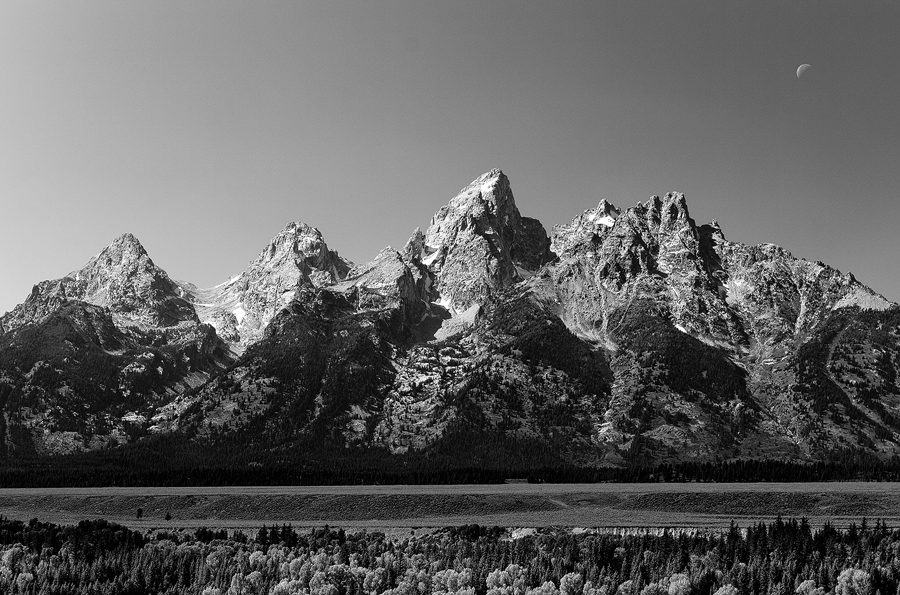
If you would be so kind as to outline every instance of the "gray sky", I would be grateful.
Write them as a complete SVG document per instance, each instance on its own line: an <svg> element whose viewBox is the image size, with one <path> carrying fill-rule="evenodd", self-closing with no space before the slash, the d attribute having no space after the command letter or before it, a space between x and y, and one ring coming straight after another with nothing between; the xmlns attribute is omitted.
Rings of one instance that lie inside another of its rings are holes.
<svg viewBox="0 0 900 595"><path fill-rule="evenodd" d="M508 173L521 213L539 218L548 229L606 198L622 208L667 191L682 191L698 224L718 218L727 238L748 243L770 242L852 273L891 300L900 300L900 203L900 4L889 2L601 1L303 2L160 1L54 2L3 0L0 14L0 313L24 299L34 283L77 269L121 233L132 232L141 240L155 262L175 278L210 287L241 271L288 221L301 220L321 229L330 247L356 262L367 261L388 244L399 247L462 187L494 166ZM799 80L794 73L801 62L813 65Z"/></svg>

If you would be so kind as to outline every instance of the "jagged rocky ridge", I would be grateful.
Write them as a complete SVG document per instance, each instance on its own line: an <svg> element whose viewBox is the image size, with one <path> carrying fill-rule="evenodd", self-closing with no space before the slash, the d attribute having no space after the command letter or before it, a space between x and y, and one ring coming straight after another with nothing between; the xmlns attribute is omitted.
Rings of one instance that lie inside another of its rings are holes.
<svg viewBox="0 0 900 595"><path fill-rule="evenodd" d="M684 196L675 192L621 210L605 200L547 234L541 223L518 213L507 176L494 169L475 180L436 213L425 233L417 229L400 252L386 247L371 263L353 265L328 248L318 230L297 222L286 227L242 274L206 291L171 279L155 266L133 237L123 236L81 270L57 281L40 283L26 301L0 320L0 388L6 414L3 435L5 451L87 448L139 438L144 433L180 432L197 440L240 439L272 450L319 442L384 448L396 453L428 449L451 437L480 432L545 445L563 460L585 465L772 457L809 461L856 449L886 457L900 453L900 390L897 385L900 308L828 265L800 260L774 245L747 246L726 240L718 223L697 226L689 214ZM90 397L75 379L85 375L86 353L105 362L106 393Z"/></svg>

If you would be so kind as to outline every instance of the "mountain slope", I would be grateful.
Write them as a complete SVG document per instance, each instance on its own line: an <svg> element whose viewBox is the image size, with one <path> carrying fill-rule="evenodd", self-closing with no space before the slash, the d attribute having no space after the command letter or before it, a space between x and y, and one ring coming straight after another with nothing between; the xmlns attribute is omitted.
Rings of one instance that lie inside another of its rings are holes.
<svg viewBox="0 0 900 595"><path fill-rule="evenodd" d="M64 392L67 406L131 416L133 434L171 435L248 452L313 452L322 448L360 448L389 453L469 457L487 435L498 452L542 452L540 459L592 466L745 459L827 460L838 453L857 452L886 459L900 454L900 309L848 275L820 263L807 262L770 243L752 247L728 241L717 222L699 226L690 216L684 194L671 193L622 209L605 200L548 233L540 222L520 215L507 176L493 169L473 181L437 211L425 233L417 229L402 250L384 249L369 263L353 265L328 248L318 230L298 222L288 225L240 275L210 290L172 282L124 236L80 272L38 286L25 303L4 318L0 357L7 411L24 419L22 411L53 410ZM74 377L90 376L79 362L101 359L114 388L95 394L73 389ZM37 384L51 359L57 384ZM136 369L137 390L120 384ZM5 433L38 426L25 420ZM54 351L61 335L69 351ZM83 431L84 436L109 436L110 432ZM75 426L100 422L79 417ZM138 399L142 408L125 411Z"/></svg>
<svg viewBox="0 0 900 595"><path fill-rule="evenodd" d="M748 246L726 241L717 223L698 227L689 215L683 194L672 193L622 211L603 203L555 230L554 245L560 260L527 282L531 291L559 305L557 312L573 332L610 352L615 381L610 407L596 436L614 461L626 448L634 457L635 437L652 460L704 459L775 456L793 458L821 457L840 447L871 447L873 438L883 436L878 451L897 453L897 435L889 437L877 416L851 428L829 415L806 413L805 404L812 396L797 387L796 376L807 360L804 347L835 320L875 321L861 327L859 332L872 335L881 324L889 324L896 307L852 278L826 266L797 259L773 245ZM818 430L799 430L814 424Z"/></svg>
<svg viewBox="0 0 900 595"><path fill-rule="evenodd" d="M862 449L883 455L898 453L895 384L873 376L861 392L872 404L866 408L850 383L823 401L821 382L809 370L847 365L811 359L817 345L850 323L863 344L857 351L888 350L878 361L889 378L897 363L893 331L897 308L852 278L819 263L808 263L770 244L752 247L726 241L717 223L698 227L690 216L684 196L675 192L622 210L605 201L553 231L551 254L543 227L536 232L516 210L506 177L494 170L475 180L436 214L427 234L415 233L401 254L386 249L374 262L355 268L344 282L319 287L304 300L345 300L312 342L360 340L355 350L302 348L289 360L311 362L340 377L359 378L358 369L371 373L352 390L318 380L303 383L306 414L293 418L276 398L254 397L252 411L237 406L244 417L221 423L216 432L246 431L255 420L278 420L292 427L290 440L328 441L385 448L397 453L435 447L445 436L486 431L516 439L544 441L567 460L583 464L628 464L666 461L777 457L799 460L824 458L841 449ZM284 395L286 380L264 363L288 349L282 338L322 317L293 308L294 315L278 319L279 334L263 337L252 355L223 377L234 393L211 384L201 392L189 415L173 418L173 427L206 435L211 419L202 412L211 403L248 403L248 387L262 382L272 395ZM530 259L516 261L511 247L523 236L529 249Z"/></svg>
<svg viewBox="0 0 900 595"><path fill-rule="evenodd" d="M0 404L3 410L0 451L13 454L54 454L90 449L126 442L146 433L149 418L175 395L200 385L234 359L212 327L202 324L181 288L153 263L136 237L125 233L82 268L60 279L38 283L25 301L1 319L5 332L0 335L0 385L4 386Z"/></svg>

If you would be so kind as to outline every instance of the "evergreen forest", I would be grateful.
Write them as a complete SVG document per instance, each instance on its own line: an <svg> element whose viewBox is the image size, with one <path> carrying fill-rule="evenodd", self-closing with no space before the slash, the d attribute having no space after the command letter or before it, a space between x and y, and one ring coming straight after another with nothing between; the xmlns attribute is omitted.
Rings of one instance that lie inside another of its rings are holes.
<svg viewBox="0 0 900 595"><path fill-rule="evenodd" d="M267 449L248 438L244 441L192 441L180 436L155 436L117 448L48 457L19 457L0 460L0 487L206 486L271 485L434 484L492 484L516 478L534 483L650 482L782 482L805 481L900 481L900 458L883 460L856 448L833 452L827 461L807 462L772 459L752 459L712 462L691 462L652 464L632 464L625 467L581 467L564 462L545 442L516 440L486 432L450 432L429 450L394 454L385 449L336 447L320 444L295 444L291 449ZM635 440L635 451L641 448L639 440Z"/></svg>
<svg viewBox="0 0 900 595"><path fill-rule="evenodd" d="M0 517L0 592L11 595L26 594L291 595L787 595L894 595L900 585L900 532L879 522L838 529L829 525L814 529L804 520L779 520L766 524L715 531L677 529L591 530L552 529L515 531L471 525L425 532L387 535L377 532L349 533L327 527L300 531L288 526L263 527L249 536L239 531L213 530L137 532L102 520L83 521L76 526L61 526L34 520L27 523Z"/></svg>

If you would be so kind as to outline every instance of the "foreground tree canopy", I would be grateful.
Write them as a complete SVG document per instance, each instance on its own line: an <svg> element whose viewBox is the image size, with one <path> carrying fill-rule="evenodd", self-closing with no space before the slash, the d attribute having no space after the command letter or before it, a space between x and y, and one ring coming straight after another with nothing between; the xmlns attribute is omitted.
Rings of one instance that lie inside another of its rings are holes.
<svg viewBox="0 0 900 595"><path fill-rule="evenodd" d="M288 526L261 528L251 539L242 533L199 529L192 534L164 532L149 536L103 521L84 521L75 526L59 526L33 520L27 523L0 518L0 592L13 594L79 594L334 595L740 595L752 594L867 595L896 593L900 579L900 533L879 523L838 530L829 526L814 531L805 521L782 521L720 532L656 530L622 532L509 530L472 525L415 536L391 537L381 533L348 534L326 528L300 533Z"/></svg>

